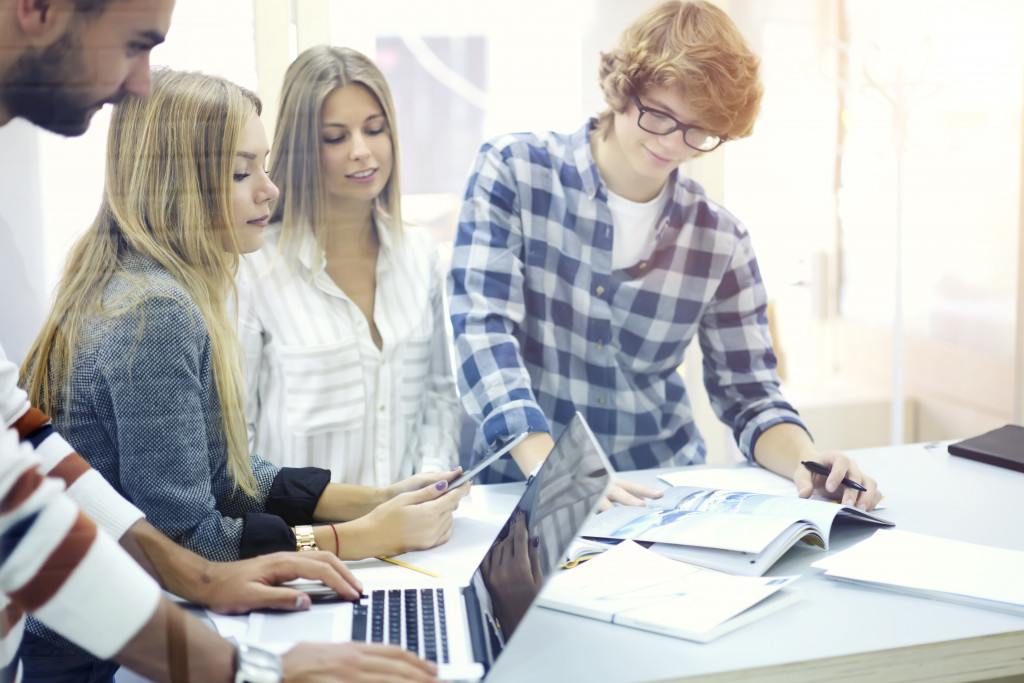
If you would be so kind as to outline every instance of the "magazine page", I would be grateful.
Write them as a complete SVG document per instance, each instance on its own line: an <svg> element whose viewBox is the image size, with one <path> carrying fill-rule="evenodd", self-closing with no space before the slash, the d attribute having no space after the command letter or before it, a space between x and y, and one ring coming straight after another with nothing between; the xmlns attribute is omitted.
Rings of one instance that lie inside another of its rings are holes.
<svg viewBox="0 0 1024 683"><path fill-rule="evenodd" d="M760 553L782 535L794 541L800 536L785 533L799 525L816 534L827 548L832 525L838 515L887 526L893 524L877 516L831 502L707 488L679 486L666 489L662 498L651 500L648 507L617 506L597 515L588 522L579 535L585 537L608 538L629 538L634 540L696 546L749 553Z"/></svg>
<svg viewBox="0 0 1024 683"><path fill-rule="evenodd" d="M708 547L751 553L759 553L800 519L739 513L710 513L702 511L618 506L601 513L589 520L579 535L584 537L619 538Z"/></svg>
<svg viewBox="0 0 1024 683"><path fill-rule="evenodd" d="M785 553L796 544L812 550L824 549L824 540L808 524L796 523L773 541L759 553L741 552L689 545L681 545L665 543L654 543L650 545L650 550L666 557L733 574L748 576L761 576Z"/></svg>
<svg viewBox="0 0 1024 683"><path fill-rule="evenodd" d="M892 523L877 516L849 506L845 506L834 502L700 487L677 486L665 490L662 497L649 502L650 507L696 512L732 514L736 513L783 518L792 523L801 520L809 522L822 531L826 544L834 520L838 515L891 527Z"/></svg>
<svg viewBox="0 0 1024 683"><path fill-rule="evenodd" d="M617 545L620 541L619 539L603 538L589 538L577 537L569 547L563 560L564 565L569 566L573 565L579 561L601 553Z"/></svg>
<svg viewBox="0 0 1024 683"><path fill-rule="evenodd" d="M658 479L671 486L685 486L734 491L740 491L794 498L798 497L797 487L792 479L778 475L758 465L718 466L698 465L659 475ZM824 496L815 489L809 499L836 503L832 498ZM885 510L884 498L875 506L874 511Z"/></svg>

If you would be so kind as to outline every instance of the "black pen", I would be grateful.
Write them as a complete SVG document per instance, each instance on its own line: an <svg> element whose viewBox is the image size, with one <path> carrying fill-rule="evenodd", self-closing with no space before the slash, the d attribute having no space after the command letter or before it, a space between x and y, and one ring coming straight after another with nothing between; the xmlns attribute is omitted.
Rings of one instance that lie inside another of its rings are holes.
<svg viewBox="0 0 1024 683"><path fill-rule="evenodd" d="M810 471L827 477L831 472L831 470L818 462L810 461L802 461L801 464ZM848 478L843 478L841 483L845 486L861 491L866 491L867 489L860 484Z"/></svg>

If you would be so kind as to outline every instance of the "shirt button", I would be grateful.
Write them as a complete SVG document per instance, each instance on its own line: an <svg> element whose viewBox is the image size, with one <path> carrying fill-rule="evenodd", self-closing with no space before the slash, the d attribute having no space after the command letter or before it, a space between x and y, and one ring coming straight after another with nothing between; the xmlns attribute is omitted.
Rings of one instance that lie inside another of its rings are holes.
<svg viewBox="0 0 1024 683"><path fill-rule="evenodd" d="M597 295L600 295L604 293L605 289L604 287L600 285L596 287L595 291Z"/></svg>
<svg viewBox="0 0 1024 683"><path fill-rule="evenodd" d="M379 408L380 412L384 412L386 410L386 406L381 404Z"/></svg>
<svg viewBox="0 0 1024 683"><path fill-rule="evenodd" d="M641 269L642 270L647 268L647 262L645 261L646 262L641 262L639 265L639 269Z"/></svg>
<svg viewBox="0 0 1024 683"><path fill-rule="evenodd" d="M598 350L602 350L603 348L603 343L599 341L595 345Z"/></svg>
<svg viewBox="0 0 1024 683"><path fill-rule="evenodd" d="M597 398L597 403L600 405L604 405L605 403L605 399L603 396Z"/></svg>

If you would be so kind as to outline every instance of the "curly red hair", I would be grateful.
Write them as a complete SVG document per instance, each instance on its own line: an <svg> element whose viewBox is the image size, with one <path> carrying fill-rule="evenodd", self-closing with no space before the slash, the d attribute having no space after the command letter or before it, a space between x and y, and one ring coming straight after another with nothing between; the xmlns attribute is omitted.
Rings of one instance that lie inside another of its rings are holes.
<svg viewBox="0 0 1024 683"><path fill-rule="evenodd" d="M598 116L598 134L607 135L614 113L626 111L634 95L640 96L648 87L678 87L701 126L710 132L728 139L742 138L751 135L764 90L759 75L760 58L755 55L734 23L722 10L703 0L667 0L652 7L639 17L625 30L614 48L601 54L599 77L605 100L610 108Z"/></svg>

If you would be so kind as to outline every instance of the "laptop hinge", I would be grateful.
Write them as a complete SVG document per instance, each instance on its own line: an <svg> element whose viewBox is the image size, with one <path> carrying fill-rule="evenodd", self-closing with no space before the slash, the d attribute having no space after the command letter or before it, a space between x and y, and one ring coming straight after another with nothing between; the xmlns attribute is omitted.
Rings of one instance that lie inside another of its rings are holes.
<svg viewBox="0 0 1024 683"><path fill-rule="evenodd" d="M485 672L488 671L493 658L488 657L486 644L487 624L484 623L483 612L480 602L475 590L471 585L461 587L462 595L466 610L467 624L471 643L473 659L484 667Z"/></svg>

